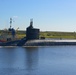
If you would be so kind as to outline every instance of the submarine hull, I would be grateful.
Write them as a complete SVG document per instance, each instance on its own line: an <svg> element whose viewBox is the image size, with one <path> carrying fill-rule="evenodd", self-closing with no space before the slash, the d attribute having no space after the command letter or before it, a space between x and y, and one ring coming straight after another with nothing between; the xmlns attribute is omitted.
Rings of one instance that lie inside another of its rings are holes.
<svg viewBox="0 0 76 75"><path fill-rule="evenodd" d="M76 45L76 40L31 40L27 41L24 45L25 46L54 46L67 45Z"/></svg>
<svg viewBox="0 0 76 75"><path fill-rule="evenodd" d="M24 47L33 46L31 47L38 46L55 46L68 45L76 45L76 40L28 40L28 41L24 39L20 40L18 40L7 42L0 43L0 46L26 46Z"/></svg>

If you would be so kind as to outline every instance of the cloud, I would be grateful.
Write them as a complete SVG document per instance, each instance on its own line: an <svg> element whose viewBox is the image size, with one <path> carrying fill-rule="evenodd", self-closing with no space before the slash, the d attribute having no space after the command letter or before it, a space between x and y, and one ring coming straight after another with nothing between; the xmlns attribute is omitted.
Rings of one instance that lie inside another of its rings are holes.
<svg viewBox="0 0 76 75"><path fill-rule="evenodd" d="M13 18L18 18L18 16L13 16Z"/></svg>

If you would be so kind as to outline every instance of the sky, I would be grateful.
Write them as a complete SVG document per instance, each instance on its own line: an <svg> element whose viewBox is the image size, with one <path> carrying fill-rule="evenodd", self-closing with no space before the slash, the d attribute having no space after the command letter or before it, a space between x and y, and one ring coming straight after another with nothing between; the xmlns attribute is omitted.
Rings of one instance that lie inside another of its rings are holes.
<svg viewBox="0 0 76 75"><path fill-rule="evenodd" d="M33 26L36 28L40 28L41 31L57 31L72 32L76 31L76 0L0 0L0 29L2 29L9 28L10 24L9 25L10 16L13 20L12 25L13 28L17 29L19 27L20 30L27 30L25 29L29 26L30 22L30 19L33 19Z"/></svg>

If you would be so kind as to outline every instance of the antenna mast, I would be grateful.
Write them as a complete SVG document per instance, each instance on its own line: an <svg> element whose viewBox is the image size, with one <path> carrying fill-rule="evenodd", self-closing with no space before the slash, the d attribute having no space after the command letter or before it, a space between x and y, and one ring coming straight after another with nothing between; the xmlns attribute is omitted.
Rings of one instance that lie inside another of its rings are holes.
<svg viewBox="0 0 76 75"><path fill-rule="evenodd" d="M12 26L12 18L10 18L10 29Z"/></svg>
<svg viewBox="0 0 76 75"><path fill-rule="evenodd" d="M30 19L30 26L33 26L33 19Z"/></svg>

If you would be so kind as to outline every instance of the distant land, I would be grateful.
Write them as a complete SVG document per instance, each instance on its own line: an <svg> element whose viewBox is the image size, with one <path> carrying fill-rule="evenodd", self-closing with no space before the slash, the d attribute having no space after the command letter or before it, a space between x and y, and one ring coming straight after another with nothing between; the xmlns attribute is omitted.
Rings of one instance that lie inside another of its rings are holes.
<svg viewBox="0 0 76 75"><path fill-rule="evenodd" d="M50 39L76 39L76 32L60 32L56 31L58 32L54 31L41 31L40 34L40 38L43 37L48 39L52 38ZM15 33L20 37L18 38L22 38L26 36L26 32L22 30L19 30ZM4 30L0 30L0 35L3 31Z"/></svg>

